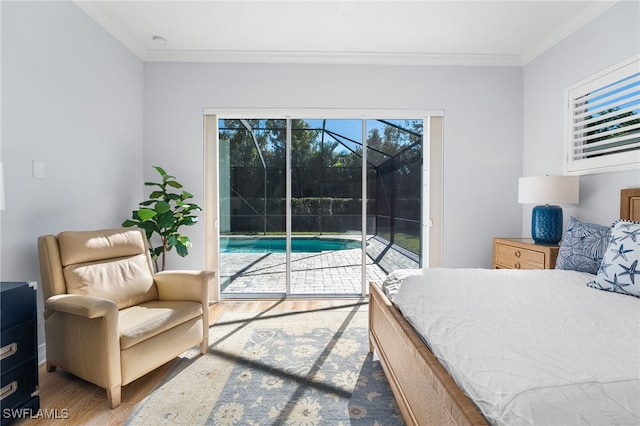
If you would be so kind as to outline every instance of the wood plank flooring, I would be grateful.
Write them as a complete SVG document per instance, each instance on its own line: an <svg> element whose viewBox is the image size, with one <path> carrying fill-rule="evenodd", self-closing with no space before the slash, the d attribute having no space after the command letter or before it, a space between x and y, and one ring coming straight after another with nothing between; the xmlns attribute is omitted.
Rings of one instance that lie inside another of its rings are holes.
<svg viewBox="0 0 640 426"><path fill-rule="evenodd" d="M14 424L22 426L31 425L97 425L104 426L124 424L131 414L162 380L177 361L173 360L122 388L122 404L113 410L109 408L105 390L65 372L59 368L50 373L45 371L44 364L39 368L40 401L42 418L20 420ZM287 299L285 300L226 300L210 306L210 323L213 324L225 312L271 312L269 313L321 310L366 303L366 299Z"/></svg>

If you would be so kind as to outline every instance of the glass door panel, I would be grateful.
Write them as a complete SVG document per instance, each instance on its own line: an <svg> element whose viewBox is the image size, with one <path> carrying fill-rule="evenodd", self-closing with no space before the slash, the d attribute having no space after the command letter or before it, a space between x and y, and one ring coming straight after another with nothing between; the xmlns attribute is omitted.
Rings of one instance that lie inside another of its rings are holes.
<svg viewBox="0 0 640 426"><path fill-rule="evenodd" d="M219 120L220 262L220 290L222 295L228 297L286 294L285 213L285 187L286 167L285 158L286 128L284 120L244 119Z"/></svg>
<svg viewBox="0 0 640 426"><path fill-rule="evenodd" d="M291 213L292 235L291 272L291 294L336 295L354 295L362 292L362 120L340 120L318 119L317 120L292 120L291 169Z"/></svg>
<svg viewBox="0 0 640 426"><path fill-rule="evenodd" d="M368 220L367 257L370 261L367 266L367 281L382 281L392 270L419 268L422 251L422 198L423 176L422 172L423 156L423 120L367 120L367 185L368 197L367 212Z"/></svg>

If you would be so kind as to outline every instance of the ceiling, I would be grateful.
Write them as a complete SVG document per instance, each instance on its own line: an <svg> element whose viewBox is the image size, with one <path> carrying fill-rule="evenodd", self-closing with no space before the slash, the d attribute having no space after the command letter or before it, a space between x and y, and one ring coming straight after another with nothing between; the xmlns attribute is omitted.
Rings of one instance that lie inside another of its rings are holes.
<svg viewBox="0 0 640 426"><path fill-rule="evenodd" d="M226 62L383 64L424 65L481 65L522 66L610 7L615 1L588 0L551 1L537 0L467 1L451 0L403 1L347 0L293 1L246 0L224 1L81 1L74 2L144 61L191 61ZM162 37L167 43L158 43L153 37Z"/></svg>

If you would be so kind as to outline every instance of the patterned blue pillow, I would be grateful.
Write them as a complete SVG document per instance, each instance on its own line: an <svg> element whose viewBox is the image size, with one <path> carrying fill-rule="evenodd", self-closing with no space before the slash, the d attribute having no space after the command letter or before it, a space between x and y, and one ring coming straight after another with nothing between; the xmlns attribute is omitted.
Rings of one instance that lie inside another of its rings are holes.
<svg viewBox="0 0 640 426"><path fill-rule="evenodd" d="M614 224L609 245L603 259L596 278L594 281L587 283L588 286L603 290L640 297L640 223L620 220Z"/></svg>
<svg viewBox="0 0 640 426"><path fill-rule="evenodd" d="M609 243L611 232L611 227L595 224L581 222L573 217L570 217L567 225L567 229L560 246L558 257L556 261L556 269L572 270L597 274L601 262Z"/></svg>

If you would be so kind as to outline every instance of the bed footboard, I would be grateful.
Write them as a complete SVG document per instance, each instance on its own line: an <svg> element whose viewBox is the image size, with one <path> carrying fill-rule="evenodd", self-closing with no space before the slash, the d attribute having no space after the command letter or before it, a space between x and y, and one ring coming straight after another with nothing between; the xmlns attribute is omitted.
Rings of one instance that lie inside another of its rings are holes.
<svg viewBox="0 0 640 426"><path fill-rule="evenodd" d="M376 351L378 355L405 422L409 425L488 425L486 419L482 416L473 403L459 388L397 309L389 301L376 284L370 284L369 327L370 349Z"/></svg>

